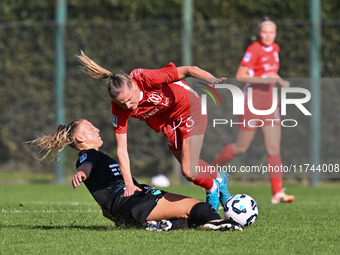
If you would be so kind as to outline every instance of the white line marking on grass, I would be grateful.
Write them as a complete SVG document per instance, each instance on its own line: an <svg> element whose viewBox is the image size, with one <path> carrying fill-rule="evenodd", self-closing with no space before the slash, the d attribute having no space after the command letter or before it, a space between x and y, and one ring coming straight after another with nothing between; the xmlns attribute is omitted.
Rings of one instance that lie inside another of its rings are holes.
<svg viewBox="0 0 340 255"><path fill-rule="evenodd" d="M7 214L26 213L69 213L100 213L101 211L100 209L96 210L91 209L85 210L16 210L18 209L13 210L9 210L2 208L1 211L1 213Z"/></svg>
<svg viewBox="0 0 340 255"><path fill-rule="evenodd" d="M32 202L24 202L22 203L29 204L46 205L70 205L74 206L85 205L93 205L96 203L94 202L86 202L68 201L34 201Z"/></svg>

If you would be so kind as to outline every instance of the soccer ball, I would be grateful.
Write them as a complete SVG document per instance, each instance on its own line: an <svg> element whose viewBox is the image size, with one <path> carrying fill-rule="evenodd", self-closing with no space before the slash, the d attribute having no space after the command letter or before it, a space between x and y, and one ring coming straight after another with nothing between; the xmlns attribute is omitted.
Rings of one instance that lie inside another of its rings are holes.
<svg viewBox="0 0 340 255"><path fill-rule="evenodd" d="M243 226L249 226L253 224L256 220L258 216L258 210L257 205L254 199L248 195L244 194L237 194L228 199L224 207L224 214L226 219L230 219L235 221Z"/></svg>

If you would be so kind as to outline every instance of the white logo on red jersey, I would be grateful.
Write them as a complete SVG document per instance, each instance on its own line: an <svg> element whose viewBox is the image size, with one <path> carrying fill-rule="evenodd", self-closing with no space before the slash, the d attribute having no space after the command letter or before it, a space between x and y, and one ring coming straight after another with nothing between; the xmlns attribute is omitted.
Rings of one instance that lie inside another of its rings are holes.
<svg viewBox="0 0 340 255"><path fill-rule="evenodd" d="M262 61L264 62L268 60L269 59L268 55L267 57L262 57Z"/></svg>
<svg viewBox="0 0 340 255"><path fill-rule="evenodd" d="M164 108L162 107L158 108L155 108L148 112L140 115L142 117L145 119L146 119L154 115L158 112Z"/></svg>
<svg viewBox="0 0 340 255"><path fill-rule="evenodd" d="M263 66L264 70L268 72L273 71L277 71L278 69L278 65L274 63L275 64L270 65L272 64L264 64Z"/></svg>
<svg viewBox="0 0 340 255"><path fill-rule="evenodd" d="M143 69L141 68L139 68L134 70L130 73L129 77L130 75L130 78L132 78L141 74L142 72L143 74Z"/></svg>
<svg viewBox="0 0 340 255"><path fill-rule="evenodd" d="M150 102L155 103L153 104L157 105L162 101L163 97L163 95L158 93L152 93L152 94L148 96L147 101Z"/></svg>
<svg viewBox="0 0 340 255"><path fill-rule="evenodd" d="M154 92L155 93L150 94L147 99L147 102L150 102L154 104L155 105L161 105L168 106L169 104L169 98L165 98L165 100L162 99L164 98L162 94Z"/></svg>

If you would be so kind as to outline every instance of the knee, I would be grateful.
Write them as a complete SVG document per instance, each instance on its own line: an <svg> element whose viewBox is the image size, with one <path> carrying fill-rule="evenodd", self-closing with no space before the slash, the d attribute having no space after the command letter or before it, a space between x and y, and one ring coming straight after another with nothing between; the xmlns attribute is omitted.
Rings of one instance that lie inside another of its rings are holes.
<svg viewBox="0 0 340 255"><path fill-rule="evenodd" d="M190 220L190 224L193 224L197 226L202 225L212 220L221 219L221 218L217 211L214 210L209 204L202 202L195 204L192 208L189 215Z"/></svg>
<svg viewBox="0 0 340 255"><path fill-rule="evenodd" d="M190 173L190 169L188 170L186 170L182 169L182 175L189 181L191 181L196 177Z"/></svg>
<svg viewBox="0 0 340 255"><path fill-rule="evenodd" d="M245 145L239 145L235 144L234 146L234 150L235 154L242 154L246 152L248 150L249 146Z"/></svg>
<svg viewBox="0 0 340 255"><path fill-rule="evenodd" d="M199 168L199 163L189 162L183 162L181 166L182 174L188 181L192 181L196 176L200 170L196 168Z"/></svg>

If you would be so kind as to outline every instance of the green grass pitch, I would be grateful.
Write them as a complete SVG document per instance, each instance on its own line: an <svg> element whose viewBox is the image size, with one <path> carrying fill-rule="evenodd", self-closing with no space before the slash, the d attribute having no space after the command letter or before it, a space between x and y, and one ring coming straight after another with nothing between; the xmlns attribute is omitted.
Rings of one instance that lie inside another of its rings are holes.
<svg viewBox="0 0 340 255"><path fill-rule="evenodd" d="M38 184L0 184L0 254L177 254L340 254L340 232L339 228L340 216L340 188L330 187L311 188L307 187L289 187L289 193L296 195L296 203L274 205L270 204L270 188L262 186L231 186L231 193L245 193L251 195L257 202L259 210L259 217L254 225L241 232L218 232L189 230L185 231L155 232L148 232L142 229L119 230L108 220L103 217L99 208L83 185L74 191L70 185ZM204 201L204 191L192 185L184 185L165 189L170 191L191 196Z"/></svg>

